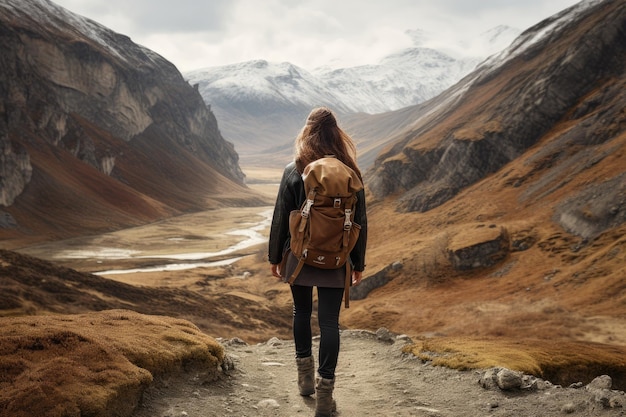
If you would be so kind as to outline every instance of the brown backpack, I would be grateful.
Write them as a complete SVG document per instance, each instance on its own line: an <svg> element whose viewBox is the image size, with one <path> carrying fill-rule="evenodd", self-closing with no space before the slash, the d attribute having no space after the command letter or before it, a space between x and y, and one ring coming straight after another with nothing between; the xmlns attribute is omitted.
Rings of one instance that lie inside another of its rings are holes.
<svg viewBox="0 0 626 417"><path fill-rule="evenodd" d="M335 269L346 265L345 304L349 307L349 293L351 270L349 256L357 241L361 226L353 222L357 198L356 193L364 188L362 182L354 171L335 157L327 156L312 162L305 167L302 175L307 198L300 209L290 212L289 224L291 237L290 246L292 253L300 261L288 281L291 285L305 264L324 269Z"/></svg>

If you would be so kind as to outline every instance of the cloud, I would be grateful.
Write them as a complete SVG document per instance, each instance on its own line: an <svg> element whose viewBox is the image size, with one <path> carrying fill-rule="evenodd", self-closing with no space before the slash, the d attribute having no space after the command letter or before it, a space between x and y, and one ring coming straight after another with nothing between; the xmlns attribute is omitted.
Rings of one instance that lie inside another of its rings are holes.
<svg viewBox="0 0 626 417"><path fill-rule="evenodd" d="M161 0L62 0L55 2L69 10L83 15L106 25L117 31L123 28L133 33L144 33L148 34L161 33L180 33L202 31L215 31L222 30L225 23L231 21L234 17L231 12L236 2L229 0L212 0L208 1L188 0L165 1Z"/></svg>
<svg viewBox="0 0 626 417"><path fill-rule="evenodd" d="M557 12L576 3L576 0L486 0L478 2L462 0L390 0L373 2L358 0L214 0L207 1L183 0L57 0L58 4L129 36L136 42L156 51L175 64L183 71L256 59L282 62L288 61L308 69L330 64L346 66L377 62L381 57L413 44L406 31L420 29L436 34L437 47L449 45L452 51L459 41L474 37L487 30L501 24L524 29Z"/></svg>

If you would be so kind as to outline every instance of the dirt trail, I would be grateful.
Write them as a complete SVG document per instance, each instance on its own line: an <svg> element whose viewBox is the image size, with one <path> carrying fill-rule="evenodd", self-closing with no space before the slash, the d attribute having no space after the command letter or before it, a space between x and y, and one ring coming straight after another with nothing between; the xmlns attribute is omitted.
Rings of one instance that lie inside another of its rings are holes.
<svg viewBox="0 0 626 417"><path fill-rule="evenodd" d="M380 332L354 331L342 331L342 343L336 378L335 396L338 406L337 417L386 416L472 417L485 416L545 417L569 415L578 416L626 416L624 408L607 408L600 403L593 393L582 387L577 389L556 387L532 392L509 392L485 389L478 382L484 372L474 371L461 372L425 364L413 357L402 354L401 349L408 342L407 338L390 335ZM235 338L223 342L233 366L219 381L205 384L197 375L189 374L161 381L146 392L143 403L133 417L260 416L284 417L291 416L314 416L315 397L301 397L297 392L293 342L273 338L262 344L248 345ZM313 346L317 353L318 338Z"/></svg>

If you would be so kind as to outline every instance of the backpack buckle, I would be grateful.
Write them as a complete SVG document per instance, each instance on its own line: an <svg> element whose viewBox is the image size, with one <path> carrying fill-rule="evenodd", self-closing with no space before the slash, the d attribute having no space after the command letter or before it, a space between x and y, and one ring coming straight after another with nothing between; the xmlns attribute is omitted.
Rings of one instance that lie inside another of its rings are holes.
<svg viewBox="0 0 626 417"><path fill-rule="evenodd" d="M347 231L351 229L352 225L352 223L350 219L350 214L351 216L352 210L350 209L346 209L345 211L344 230Z"/></svg>
<svg viewBox="0 0 626 417"><path fill-rule="evenodd" d="M341 206L341 198L335 198L334 200L333 207L336 208L340 208Z"/></svg>
<svg viewBox="0 0 626 417"><path fill-rule="evenodd" d="M315 200L307 199L307 201L303 209L302 210L301 214L303 218L307 218L309 217L310 209L313 205Z"/></svg>

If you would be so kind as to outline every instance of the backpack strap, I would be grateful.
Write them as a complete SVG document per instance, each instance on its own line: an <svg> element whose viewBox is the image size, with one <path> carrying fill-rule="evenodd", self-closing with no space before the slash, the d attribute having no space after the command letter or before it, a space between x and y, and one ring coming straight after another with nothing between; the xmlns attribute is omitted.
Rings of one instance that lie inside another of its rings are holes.
<svg viewBox="0 0 626 417"><path fill-rule="evenodd" d="M309 191L307 199L303 205L301 211L301 215L303 219L300 223L299 228L299 232L303 232L306 226L310 214L310 210L314 203L315 197L318 189L314 188Z"/></svg>
<svg viewBox="0 0 626 417"><path fill-rule="evenodd" d="M301 211L302 218L299 225L299 230L301 233L305 230L306 226L309 221L310 210L314 203L315 197L317 193L317 188L314 188L309 191L306 201L303 204ZM304 264L304 258L303 254L298 254L299 261L296 267L287 282L292 285L295 280L300 272Z"/></svg>
<svg viewBox="0 0 626 417"><path fill-rule="evenodd" d="M344 247L347 247L352 226L352 222L350 218L352 211L357 199L356 195L350 203L346 205L345 213L344 230ZM346 271L344 290L344 298L345 308L349 308L352 268L349 258L345 265ZM349 257L349 254L345 255Z"/></svg>
<svg viewBox="0 0 626 417"><path fill-rule="evenodd" d="M304 259L305 258L301 257L296 267L290 277L288 281L288 282L291 286L295 280L302 269L302 268L304 264Z"/></svg>
<svg viewBox="0 0 626 417"><path fill-rule="evenodd" d="M351 217L354 204L354 199L346 204L344 212L345 217L344 222L343 245L343 247L347 247L349 243L350 232L352 225Z"/></svg>
<svg viewBox="0 0 626 417"><path fill-rule="evenodd" d="M351 279L352 271L351 265L349 260L345 265L346 271L345 281L344 294L344 300L345 308L349 308Z"/></svg>

